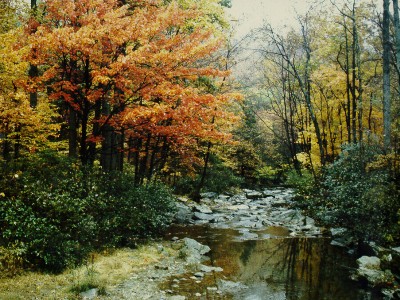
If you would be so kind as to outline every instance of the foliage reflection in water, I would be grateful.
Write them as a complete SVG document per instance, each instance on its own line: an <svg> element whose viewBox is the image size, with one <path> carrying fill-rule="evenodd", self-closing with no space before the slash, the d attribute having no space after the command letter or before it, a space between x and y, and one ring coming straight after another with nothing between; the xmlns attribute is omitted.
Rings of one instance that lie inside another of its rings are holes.
<svg viewBox="0 0 400 300"><path fill-rule="evenodd" d="M354 258L349 257L342 249L330 245L330 240L326 238L294 238L284 235L284 229L272 228L258 234L262 236L269 235L269 239L249 240L240 240L240 234L237 230L211 228L207 226L193 226L189 227L174 227L168 236L189 237L209 246L213 250L208 254L211 265L224 268L223 272L205 276L202 280L193 280L193 274L186 274L178 278L172 278L162 287L172 290L174 294L185 296L189 299L243 299L247 300L270 299L333 300L360 299L382 299L381 297L363 288L349 279L349 273L354 264ZM232 281L240 284L233 285ZM201 297L195 296L201 294Z"/></svg>

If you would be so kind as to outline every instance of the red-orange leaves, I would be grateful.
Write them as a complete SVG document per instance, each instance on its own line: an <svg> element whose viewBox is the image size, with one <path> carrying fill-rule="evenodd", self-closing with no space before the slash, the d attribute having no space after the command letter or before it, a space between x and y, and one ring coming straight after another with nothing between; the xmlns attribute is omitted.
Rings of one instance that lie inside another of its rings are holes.
<svg viewBox="0 0 400 300"><path fill-rule="evenodd" d="M214 78L227 76L227 72L223 72L206 64L212 54L221 48L223 40L207 26L197 25L195 20L200 16L204 20L203 12L194 5L188 5L184 10L175 0L166 5L161 1L148 0L139 2L135 1L135 6L121 6L117 0L48 0L44 2L46 9L43 22L30 37L31 50L28 58L31 63L40 67L42 75L37 77L33 85L47 91L51 100L61 101L68 107L64 112L73 114L69 126L76 116L79 120L73 126L81 126L80 130L81 136L80 147L86 147L88 143L98 143L104 140L100 138L113 130L124 133L127 138L149 136L156 137L156 145L175 142L176 146L192 138L220 138L214 119L220 112L224 101L229 101L228 97L221 97L215 88L213 92L196 83L202 78ZM86 149L80 149L83 157Z"/></svg>

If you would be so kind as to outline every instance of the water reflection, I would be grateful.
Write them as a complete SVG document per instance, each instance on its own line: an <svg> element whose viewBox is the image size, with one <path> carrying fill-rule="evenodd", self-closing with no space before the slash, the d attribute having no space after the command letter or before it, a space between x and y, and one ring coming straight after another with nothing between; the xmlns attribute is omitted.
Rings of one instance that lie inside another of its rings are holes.
<svg viewBox="0 0 400 300"><path fill-rule="evenodd" d="M209 245L212 250L210 254L211 264L223 268L224 272L205 278L203 284L190 284L180 285L176 292L189 298L196 293L207 295L207 286L216 286L221 289L220 283L221 279L244 283L249 288L236 290L229 295L229 291L225 291L224 296L219 295L206 296L202 299L246 299L250 300L265 299L297 299L301 300L346 299L383 299L362 289L354 282L349 279L349 270L353 265L353 260L340 249L330 245L330 240L323 238L293 238L282 235L277 235L273 238L256 240L238 241L239 231L229 230L196 226L188 227L181 231L177 230L171 235L192 237L202 243ZM283 231L275 228L270 230L270 234Z"/></svg>

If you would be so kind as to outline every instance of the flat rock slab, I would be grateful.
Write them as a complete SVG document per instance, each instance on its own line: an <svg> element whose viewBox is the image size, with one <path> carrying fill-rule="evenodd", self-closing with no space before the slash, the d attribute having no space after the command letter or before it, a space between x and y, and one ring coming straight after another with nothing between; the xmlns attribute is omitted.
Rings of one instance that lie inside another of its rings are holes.
<svg viewBox="0 0 400 300"><path fill-rule="evenodd" d="M212 214L213 210L212 212L211 208L205 205L197 205L197 204L193 206L193 209L195 212L199 212L205 214Z"/></svg>
<svg viewBox="0 0 400 300"><path fill-rule="evenodd" d="M200 220L211 221L215 219L215 216L211 214L208 214L199 212L195 212L193 215L193 219L196 220Z"/></svg>
<svg viewBox="0 0 400 300"><path fill-rule="evenodd" d="M258 199L263 197L264 196L263 193L255 191L250 191L246 193L246 197L249 199Z"/></svg>
<svg viewBox="0 0 400 300"><path fill-rule="evenodd" d="M239 204L241 205L232 205L227 207L228 210L236 211L241 210L248 210L249 208L249 206L244 204Z"/></svg>

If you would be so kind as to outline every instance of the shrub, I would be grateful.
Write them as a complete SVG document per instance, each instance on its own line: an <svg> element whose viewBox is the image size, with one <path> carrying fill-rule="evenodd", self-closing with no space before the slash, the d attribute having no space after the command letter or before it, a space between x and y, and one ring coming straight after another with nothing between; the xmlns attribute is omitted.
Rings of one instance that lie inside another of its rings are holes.
<svg viewBox="0 0 400 300"><path fill-rule="evenodd" d="M212 192L220 193L225 192L232 188L239 187L244 183L244 179L238 176L236 176L232 170L221 163L217 163L208 169L207 175L204 186L204 190Z"/></svg>
<svg viewBox="0 0 400 300"><path fill-rule="evenodd" d="M7 181L13 185L0 195L0 244L10 249L17 244L24 262L57 272L68 266L81 263L93 249L106 245L113 246L127 245L133 240L158 234L170 223L173 215L174 199L169 190L157 184L140 187L133 186L133 175L123 173L103 174L100 169L86 170L67 159L51 153L43 153L33 157L23 163L23 168L11 171L1 182L1 186L8 186Z"/></svg>
<svg viewBox="0 0 400 300"><path fill-rule="evenodd" d="M367 165L373 162L381 152L381 148L372 146L366 148L359 145L352 145L344 148L338 159L330 166L325 170L323 185L323 201L324 209L321 214L321 218L335 226L347 227L358 240L374 240L384 242L386 237L392 235L396 227L397 219L396 213L400 207L399 198L395 185L386 169L381 169L367 170Z"/></svg>
<svg viewBox="0 0 400 300"><path fill-rule="evenodd" d="M300 175L296 170L290 170L287 174L287 176L285 184L292 187L296 189L297 193L303 197L308 197L315 194L316 187L316 183L315 179L313 175L309 170L303 169Z"/></svg>
<svg viewBox="0 0 400 300"><path fill-rule="evenodd" d="M256 178L258 183L262 185L267 185L278 184L281 180L282 170L278 169L279 168L274 168L270 166L264 166L256 170Z"/></svg>
<svg viewBox="0 0 400 300"><path fill-rule="evenodd" d="M134 245L137 240L157 235L161 233L171 222L175 211L175 199L172 195L171 191L161 184L152 184L145 186L135 187L131 185L123 186L115 197L99 203L98 218L100 222L100 236L110 244L119 245ZM114 189L122 183L113 181L109 183Z"/></svg>
<svg viewBox="0 0 400 300"><path fill-rule="evenodd" d="M201 192L205 191L210 192L222 193L241 186L244 182L244 178L235 175L231 168L224 165L217 157L212 157L212 162L207 170L206 177L204 183L202 187ZM201 179L201 175L197 175L199 176L193 177L186 176L179 179L174 185L174 192L178 194L185 195L183 194L189 195L193 194L193 193L198 186Z"/></svg>

